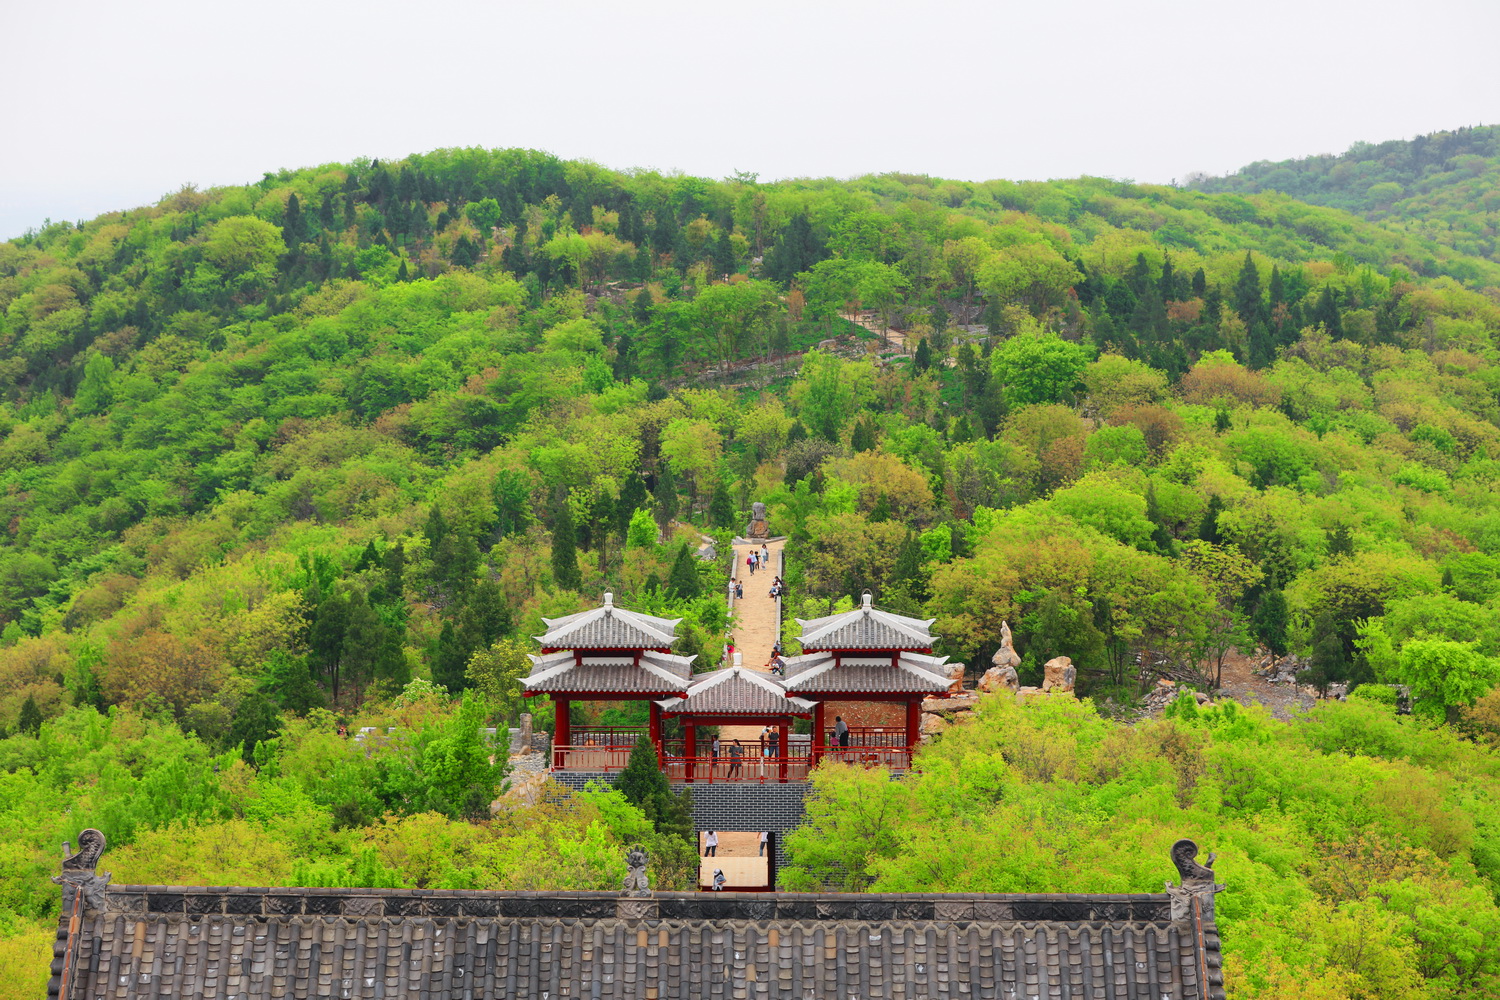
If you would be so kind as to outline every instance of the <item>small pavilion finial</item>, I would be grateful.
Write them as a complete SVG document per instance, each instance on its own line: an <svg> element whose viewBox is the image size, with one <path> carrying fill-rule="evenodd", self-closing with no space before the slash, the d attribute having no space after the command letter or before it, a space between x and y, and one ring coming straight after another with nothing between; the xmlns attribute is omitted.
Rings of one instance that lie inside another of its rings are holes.
<svg viewBox="0 0 1500 1000"><path fill-rule="evenodd" d="M872 609L872 594L868 589L863 591L862 596L862 609L868 611Z"/></svg>
<svg viewBox="0 0 1500 1000"><path fill-rule="evenodd" d="M613 592L606 592L603 596L603 603L605 608L613 608Z"/></svg>

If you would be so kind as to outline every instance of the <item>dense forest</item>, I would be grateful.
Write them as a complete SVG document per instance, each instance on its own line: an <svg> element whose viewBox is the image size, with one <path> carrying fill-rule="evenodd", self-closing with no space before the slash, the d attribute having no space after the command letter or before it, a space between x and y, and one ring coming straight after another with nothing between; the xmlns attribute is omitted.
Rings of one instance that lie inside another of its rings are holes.
<svg viewBox="0 0 1500 1000"><path fill-rule="evenodd" d="M1225 177L1194 177L1189 184L1200 191L1246 193L1277 191L1309 203L1340 208L1383 223L1387 228L1415 233L1472 255L1500 261L1500 127L1480 126L1373 144L1358 143L1342 155L1323 155L1279 162L1261 161Z"/></svg>
<svg viewBox="0 0 1500 1000"><path fill-rule="evenodd" d="M854 887L1150 890L1176 835L1219 850L1225 936L1236 996L1486 996L1500 988L1492 919L1500 877L1493 796L1500 676L1500 261L1412 215L1373 220L1278 193L1215 193L1097 180L968 183L905 175L771 183L618 172L526 151L453 150L272 174L249 186L176 192L155 206L42 228L0 247L0 974L15 997L38 995L54 918L56 846L90 824L109 836L117 882L595 888L619 884L625 844L649 839L672 884L693 860L681 817L649 783L489 811L505 780L478 731L547 709L517 691L543 618L588 608L608 588L628 607L684 619L679 650L719 662L728 624L719 562L697 558L705 535L723 544L758 499L789 542L790 613L810 618L869 588L883 608L934 617L944 652L982 671L1008 618L1030 683L1052 655L1074 658L1084 703L987 707L927 750L916 779L877 789L839 767L818 776L823 802L864 801L885 821L860 852ZM1161 675L1212 692L1227 655L1298 653L1307 685L1355 693L1288 722L1225 706L1132 724L1132 705ZM834 810L796 834L797 877L817 883L852 836ZM336 735L338 725L394 727L401 737L360 746ZM1010 850L973 872L978 840Z"/></svg>

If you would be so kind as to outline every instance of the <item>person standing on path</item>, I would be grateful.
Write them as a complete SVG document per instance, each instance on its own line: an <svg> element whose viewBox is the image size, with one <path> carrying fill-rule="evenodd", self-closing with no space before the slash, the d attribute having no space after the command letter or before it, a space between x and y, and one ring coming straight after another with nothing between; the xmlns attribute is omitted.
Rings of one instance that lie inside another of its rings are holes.
<svg viewBox="0 0 1500 1000"><path fill-rule="evenodd" d="M760 552L760 560L762 564L768 563L770 556L767 544L763 543Z"/></svg>
<svg viewBox="0 0 1500 1000"><path fill-rule="evenodd" d="M750 575L753 576L756 570L756 555L753 550L747 557L747 564Z"/></svg>
<svg viewBox="0 0 1500 1000"><path fill-rule="evenodd" d="M765 831L761 831L759 838L759 856L764 856L767 847L769 834Z"/></svg>
<svg viewBox="0 0 1500 1000"><path fill-rule="evenodd" d="M704 857L716 857L716 852L718 844L718 838L715 831L711 830L706 833L704 842L705 846Z"/></svg>

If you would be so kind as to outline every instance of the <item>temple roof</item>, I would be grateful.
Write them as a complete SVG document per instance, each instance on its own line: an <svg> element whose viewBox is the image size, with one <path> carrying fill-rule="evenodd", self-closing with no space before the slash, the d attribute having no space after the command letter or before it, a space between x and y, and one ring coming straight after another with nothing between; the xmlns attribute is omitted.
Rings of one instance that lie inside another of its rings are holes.
<svg viewBox="0 0 1500 1000"><path fill-rule="evenodd" d="M1174 905L1171 895L825 895L770 893L659 893L641 900L610 893L529 893L371 889L247 889L111 886L102 909L84 907L77 930L68 933L65 908L61 931L68 981L55 974L50 988L68 1000L191 1000L227 996L456 996L698 999L707 995L830 996L961 996L981 1000L1036 996L1218 1000L1224 996L1217 927L1198 907Z"/></svg>
<svg viewBox="0 0 1500 1000"><path fill-rule="evenodd" d="M614 605L612 594L606 592L602 606L591 610L555 619L542 619L548 628L546 635L535 637L545 649L625 649L670 648L675 640L675 629L681 619L666 619L631 611Z"/></svg>
<svg viewBox="0 0 1500 1000"><path fill-rule="evenodd" d="M805 650L880 649L915 649L930 650L933 644L930 628L935 619L921 620L874 609L870 595L865 593L861 607L841 614L806 620L796 619L802 627L801 644Z"/></svg>
<svg viewBox="0 0 1500 1000"><path fill-rule="evenodd" d="M778 678L742 667L733 667L695 676L684 697L658 702L665 713L677 715L786 715L811 713L815 706L810 702L787 696L783 685Z"/></svg>
<svg viewBox="0 0 1500 1000"><path fill-rule="evenodd" d="M1170 857L1182 881L1156 894L841 894L652 892L645 852L629 852L624 893L112 885L110 874L97 872L106 837L91 828L78 835L80 850L61 862L62 903L47 995L65 1000L204 1000L212 998L444 996L688 1000L711 995L909 997L1087 997L1091 1000L1224 1000L1220 941L1214 920L1214 857L1199 865L1197 844L1184 838L1172 845Z"/></svg>
<svg viewBox="0 0 1500 1000"><path fill-rule="evenodd" d="M641 652L637 663L632 655L583 655L577 659L570 649L547 654L528 654L533 663L531 674L521 682L528 693L638 694L650 696L685 692L692 676L692 663L696 656L685 656L648 650Z"/></svg>
<svg viewBox="0 0 1500 1000"><path fill-rule="evenodd" d="M840 693L939 693L949 691L952 681L941 669L947 658L902 652L893 665L887 657L871 658L867 662L856 656L835 657L834 653L814 652L787 659L784 685L789 695L811 696Z"/></svg>

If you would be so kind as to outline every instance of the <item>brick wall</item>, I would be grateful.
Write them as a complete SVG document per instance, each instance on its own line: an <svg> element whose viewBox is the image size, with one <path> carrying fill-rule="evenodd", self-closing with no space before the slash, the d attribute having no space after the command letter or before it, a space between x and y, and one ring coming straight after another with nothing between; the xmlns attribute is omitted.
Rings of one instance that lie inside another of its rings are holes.
<svg viewBox="0 0 1500 1000"><path fill-rule="evenodd" d="M778 871L786 864L784 834L800 825L804 815L804 802L810 787L805 781L786 783L700 783L690 786L673 784L673 791L680 795L683 788L692 787L694 824L698 831L713 830L758 832L763 830L773 833L775 864ZM618 774L594 774L562 771L552 773L553 779L569 788L582 789L590 779L612 784Z"/></svg>

